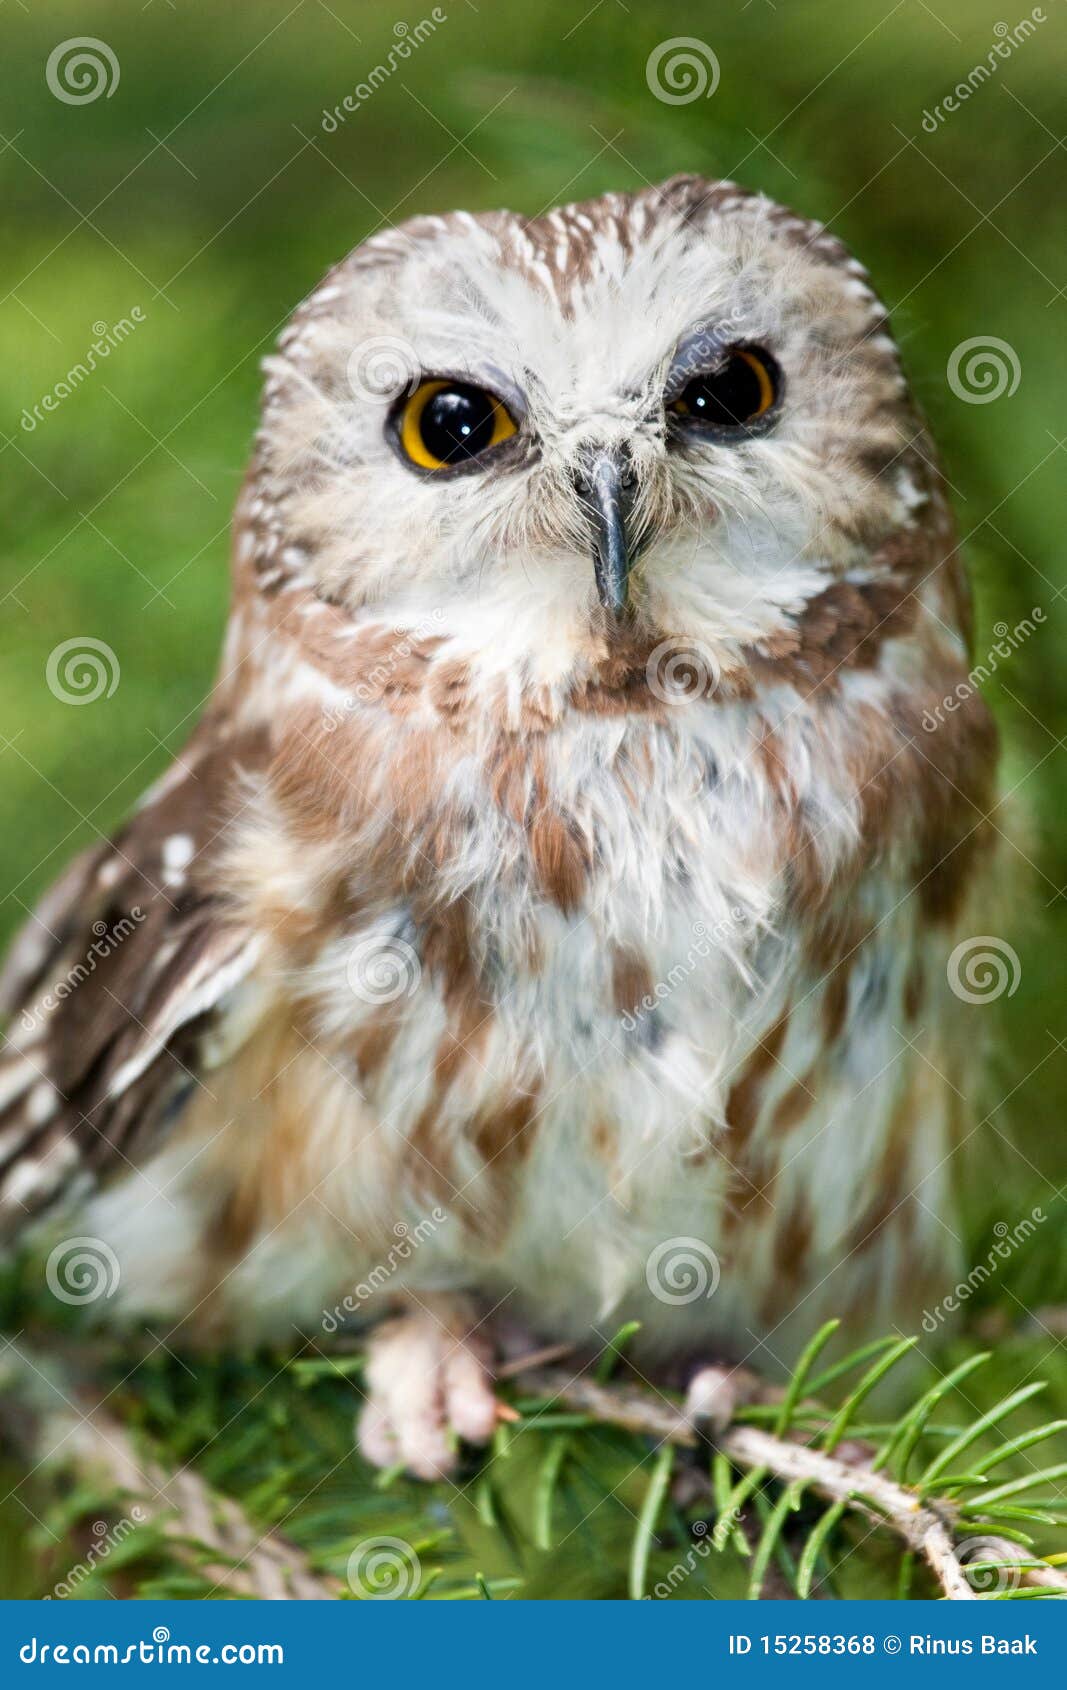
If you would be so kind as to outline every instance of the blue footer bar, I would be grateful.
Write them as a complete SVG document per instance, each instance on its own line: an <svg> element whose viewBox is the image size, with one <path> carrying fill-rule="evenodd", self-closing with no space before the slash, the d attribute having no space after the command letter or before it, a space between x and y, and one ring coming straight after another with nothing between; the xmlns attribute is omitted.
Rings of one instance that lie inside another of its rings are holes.
<svg viewBox="0 0 1067 1690"><path fill-rule="evenodd" d="M1005 1668L1037 1681L1061 1673L1067 1639L1067 1608L1059 1598L1012 1602L685 1603L353 1602L0 1602L0 1681L10 1686L151 1673L158 1685L170 1675L259 1676L272 1683L305 1682L315 1669L336 1670L350 1680L390 1683L413 1675L433 1689L490 1675L505 1690L554 1690L593 1673L613 1686L661 1684L666 1677L804 1685L855 1676L905 1686L967 1675L968 1682L1005 1682Z"/></svg>

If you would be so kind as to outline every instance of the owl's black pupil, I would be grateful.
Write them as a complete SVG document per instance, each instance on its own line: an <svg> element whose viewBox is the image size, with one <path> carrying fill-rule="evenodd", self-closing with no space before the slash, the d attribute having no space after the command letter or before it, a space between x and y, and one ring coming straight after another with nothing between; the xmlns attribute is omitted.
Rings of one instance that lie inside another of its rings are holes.
<svg viewBox="0 0 1067 1690"><path fill-rule="evenodd" d="M494 429L495 412L493 399L484 390L464 384L454 384L440 390L429 398L421 414L419 427L423 445L432 456L446 464L453 464L479 454L490 444Z"/></svg>
<svg viewBox="0 0 1067 1690"><path fill-rule="evenodd" d="M686 387L681 398L690 416L722 426L739 426L759 413L762 399L762 390L758 375L745 358L735 354L729 358L721 370L698 375Z"/></svg>

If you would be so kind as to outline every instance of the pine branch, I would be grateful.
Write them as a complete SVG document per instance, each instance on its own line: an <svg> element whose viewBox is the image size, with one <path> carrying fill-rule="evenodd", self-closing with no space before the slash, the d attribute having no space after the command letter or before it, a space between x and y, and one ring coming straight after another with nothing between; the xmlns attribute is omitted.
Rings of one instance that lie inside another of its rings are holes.
<svg viewBox="0 0 1067 1690"><path fill-rule="evenodd" d="M43 1466L68 1466L139 1503L142 1523L156 1525L179 1559L213 1584L215 1594L264 1599L329 1599L339 1595L339 1583L316 1574L301 1551L274 1531L260 1532L236 1501L212 1490L189 1465L170 1475L155 1461L140 1456L122 1422L102 1409L82 1407L70 1385L57 1379L55 1361L43 1361L13 1343L3 1356L2 1385L6 1417L33 1460Z"/></svg>
<svg viewBox="0 0 1067 1690"><path fill-rule="evenodd" d="M1021 1546L997 1535L982 1534L982 1562L965 1562L959 1555L958 1534L963 1527L974 1537L973 1513L981 1508L981 1497L966 1504L924 1495L921 1488L900 1483L877 1469L873 1460L857 1463L785 1436L800 1394L796 1391L786 1397L774 1432L734 1421L715 1437L717 1448L746 1476L731 1494L721 1512L728 1531L740 1501L768 1476L795 1489L789 1502L798 1503L800 1490L810 1488L843 1513L848 1508L893 1531L909 1551L923 1558L947 1599L977 1599L968 1576L1002 1562L1018 1572L1023 1585L1067 1594L1067 1575L1028 1555ZM690 1417L664 1399L632 1386L604 1385L589 1377L554 1368L521 1376L524 1394L562 1402L595 1420L653 1438L658 1444L695 1447L703 1440ZM823 1432L822 1441L831 1446L839 1440L849 1420L847 1410L863 1390L863 1381ZM784 1504L773 1526L779 1531L789 1508ZM887 1364L876 1362L871 1372L884 1373ZM643 1520L642 1542L647 1545L648 1522Z"/></svg>
<svg viewBox="0 0 1067 1690"><path fill-rule="evenodd" d="M895 1420L860 1418L865 1399L911 1345L894 1337L870 1342L833 1365L820 1367L820 1356L837 1327L830 1321L812 1338L786 1387L774 1390L749 1375L705 1370L703 1395L684 1410L658 1391L611 1378L632 1333L623 1327L595 1375L574 1377L557 1346L508 1364L501 1372L519 1391L521 1408L538 1410L534 1425L551 1436L533 1480L534 1540L543 1551L551 1549L554 1499L581 1469L581 1429L601 1422L658 1443L630 1549L630 1590L641 1595L653 1569L660 1519L668 1508L677 1447L713 1447L710 1473L718 1522L704 1540L714 1552L735 1546L753 1598L767 1593L779 1579L784 1593L807 1597L850 1515L890 1531L901 1545L899 1595L909 1595L911 1567L921 1559L948 1599L1067 1596L1067 1557L1039 1558L1028 1535L1034 1526L1066 1523L1053 1496L1067 1464L1041 1465L1029 1452L1065 1428L1061 1419L1015 1431L1010 1420L1039 1388L1027 1385L967 1418L959 1414L958 1387L990 1358L972 1355L941 1377ZM244 1510L184 1464L173 1475L143 1453L124 1425L69 1384L95 1372L93 1355L49 1349L46 1355L12 1346L0 1361L0 1410L33 1460L68 1465L139 1502L154 1531L146 1552L163 1539L174 1556L224 1594L315 1599L345 1594L338 1582L319 1576L300 1550L273 1531L262 1534ZM480 1484L490 1525L496 1521L489 1469ZM806 1498L823 1501L815 1517L797 1515ZM679 1475L698 1484L701 1472L689 1462ZM488 1589L500 1587L483 1562Z"/></svg>

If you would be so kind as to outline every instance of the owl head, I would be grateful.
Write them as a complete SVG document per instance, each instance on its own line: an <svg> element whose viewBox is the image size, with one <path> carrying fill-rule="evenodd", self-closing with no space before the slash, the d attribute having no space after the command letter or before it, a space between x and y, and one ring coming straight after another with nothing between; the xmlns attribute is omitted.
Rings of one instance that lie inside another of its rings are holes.
<svg viewBox="0 0 1067 1690"><path fill-rule="evenodd" d="M353 619L370 610L398 623L426 617L478 644L486 660L562 672L590 639L609 644L642 628L702 642L722 658L780 635L832 582L877 570L885 543L927 521L937 475L879 303L860 264L822 228L737 185L684 176L639 193L610 195L530 219L506 212L422 217L371 238L334 269L295 314L268 363L265 405L249 496L247 554L268 591L298 582Z"/></svg>

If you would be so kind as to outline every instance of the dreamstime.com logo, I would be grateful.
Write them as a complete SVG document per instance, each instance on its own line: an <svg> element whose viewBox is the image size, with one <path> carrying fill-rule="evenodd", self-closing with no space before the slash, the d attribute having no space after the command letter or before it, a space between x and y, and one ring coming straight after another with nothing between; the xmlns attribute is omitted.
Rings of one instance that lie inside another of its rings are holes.
<svg viewBox="0 0 1067 1690"><path fill-rule="evenodd" d="M80 1306L113 1296L120 1282L120 1265L114 1251L105 1241L94 1237L74 1237L59 1242L52 1250L46 1262L45 1277L49 1290L60 1301L71 1306Z"/></svg>
<svg viewBox="0 0 1067 1690"><path fill-rule="evenodd" d="M955 1547L955 1555L973 1590L985 1598L992 1599L1019 1589L1027 1562L1020 1551L1020 1563L1006 1564L1003 1538L977 1536L959 1542Z"/></svg>
<svg viewBox="0 0 1067 1690"><path fill-rule="evenodd" d="M169 1628L160 1624L153 1629L151 1637L123 1645L100 1642L53 1643L32 1638L20 1647L18 1660L27 1665L68 1665L115 1666L135 1663L147 1665L283 1665L285 1660L284 1647L278 1643L233 1643L192 1645L172 1642Z"/></svg>
<svg viewBox="0 0 1067 1690"><path fill-rule="evenodd" d="M417 1250L447 1218L445 1211L435 1205L430 1214L411 1228L404 1220L395 1223L393 1229L395 1240L383 1261L378 1263L332 1310L323 1312L321 1324L326 1332L332 1335L337 1332L347 1316L354 1315L370 1299L413 1257Z"/></svg>
<svg viewBox="0 0 1067 1690"><path fill-rule="evenodd" d="M1002 20L993 26L995 39L983 61L976 64L960 82L931 109L925 109L922 118L922 128L932 134L953 114L987 81L998 71L1001 62L1010 58L1016 49L1030 39L1047 19L1042 7L1036 5L1029 15L1012 27Z"/></svg>
<svg viewBox="0 0 1067 1690"><path fill-rule="evenodd" d="M20 1027L24 1033L31 1033L96 970L99 963L115 951L145 918L142 906L134 905L129 912L110 925L103 918L93 922L92 931L95 937L82 958L71 965L66 975L43 993L20 1015Z"/></svg>
<svg viewBox="0 0 1067 1690"><path fill-rule="evenodd" d="M415 949L403 939L393 936L370 935L356 943L350 951L345 971L348 984L354 995L369 1004L377 1006L394 1002L403 996L413 996L421 978L421 964Z"/></svg>
<svg viewBox="0 0 1067 1690"><path fill-rule="evenodd" d="M85 1554L84 1560L76 1563L42 1600L63 1600L71 1596L111 1554L115 1548L122 1544L148 1517L140 1505L132 1505L129 1515L112 1527L104 1520L94 1520L91 1530L93 1540Z"/></svg>
<svg viewBox="0 0 1067 1690"><path fill-rule="evenodd" d="M710 98L716 91L720 78L720 66L716 55L710 46L699 38L677 37L660 42L650 54L646 63L646 81L650 91L661 102L671 105L685 105L702 98Z"/></svg>
<svg viewBox="0 0 1067 1690"><path fill-rule="evenodd" d="M410 342L398 336L381 335L371 337L359 343L348 357L346 368L347 381L355 398L366 401L393 401L402 394L413 392L421 376L421 362L418 354Z"/></svg>
<svg viewBox="0 0 1067 1690"><path fill-rule="evenodd" d="M320 120L322 129L329 134L335 133L340 125L353 113L368 102L373 95L447 19L447 14L440 6L435 6L429 15L414 26L410 26L402 20L393 25L394 42L383 62L375 65L365 78L331 110L324 109Z"/></svg>
<svg viewBox="0 0 1067 1690"><path fill-rule="evenodd" d="M64 375L55 382L52 388L31 406L24 407L20 421L23 432L32 433L45 419L46 415L55 412L64 401L75 393L98 367L100 362L107 359L146 319L146 312L138 305L134 305L128 314L109 324L101 318L92 324L93 340L82 358L68 368Z"/></svg>
<svg viewBox="0 0 1067 1690"><path fill-rule="evenodd" d="M967 404L985 405L1005 396L1010 398L1018 389L1021 378L1021 364L1017 353L1010 343L992 335L978 335L959 343L951 352L946 371L948 384L954 395Z"/></svg>
<svg viewBox="0 0 1067 1690"><path fill-rule="evenodd" d="M677 349L672 363L671 380L671 392L677 392L692 377L716 368L738 337L738 331L745 315L745 305L736 301L728 311L714 322L701 326L683 340Z"/></svg>
<svg viewBox="0 0 1067 1690"><path fill-rule="evenodd" d="M662 703L672 706L712 697L718 689L722 673L717 660L708 647L674 636L661 642L651 651L646 662L646 681L653 696Z"/></svg>
<svg viewBox="0 0 1067 1690"><path fill-rule="evenodd" d="M662 1242L651 1251L646 1262L646 1284L659 1302L675 1306L690 1304L702 1298L710 1299L718 1289L721 1272L718 1256L702 1239L680 1235Z"/></svg>
<svg viewBox="0 0 1067 1690"><path fill-rule="evenodd" d="M121 671L118 657L113 648L104 641L92 636L78 635L62 642L52 649L47 660L45 674L49 690L61 703L80 706L113 696L119 684Z"/></svg>
<svg viewBox="0 0 1067 1690"><path fill-rule="evenodd" d="M391 1600L409 1598L418 1589L422 1575L421 1563L415 1550L406 1541L390 1536L379 1536L362 1540L351 1552L347 1565L347 1579L354 1596L362 1600Z"/></svg>
<svg viewBox="0 0 1067 1690"><path fill-rule="evenodd" d="M368 668L340 705L324 713L321 726L326 733L333 733L340 727L346 716L352 714L361 706L381 699L400 669L424 641L440 629L443 619L443 609L436 608L419 624L410 628L393 628L394 642L386 653Z"/></svg>
<svg viewBox="0 0 1067 1690"><path fill-rule="evenodd" d="M713 1551L714 1540L707 1522L699 1519L691 1527L694 1542L682 1560L674 1564L662 1580L657 1582L650 1591L645 1594L645 1600L665 1599L671 1596L692 1574L700 1563ZM744 1508L735 1508L721 1522L720 1529L725 1529L728 1521L732 1527L740 1527L744 1517Z"/></svg>
<svg viewBox="0 0 1067 1690"><path fill-rule="evenodd" d="M1040 1206L1035 1206L1028 1217L1023 1218L1012 1227L1004 1221L997 1222L992 1229L996 1241L989 1250L984 1260L975 1263L964 1280L955 1286L931 1309L924 1309L921 1324L927 1333L934 1334L949 1315L956 1313L985 1283L999 1272L1003 1263L1028 1241L1048 1217Z"/></svg>
<svg viewBox="0 0 1067 1690"><path fill-rule="evenodd" d="M933 734L944 721L946 714L952 715L998 671L1000 661L1006 661L1047 619L1042 607L1033 607L1029 616L1021 618L1013 628L1007 622L999 621L992 626L996 640L982 661L972 668L965 680L958 683L952 692L943 696L939 704L924 712L921 722L924 732Z"/></svg>
<svg viewBox="0 0 1067 1690"><path fill-rule="evenodd" d="M73 37L62 42L50 52L45 69L45 78L48 89L57 100L69 105L85 105L103 96L111 99L120 82L120 64L112 48L104 41L91 37Z"/></svg>
<svg viewBox="0 0 1067 1690"><path fill-rule="evenodd" d="M1021 964L1018 954L1006 940L994 935L976 935L963 940L954 948L947 961L947 977L950 988L956 997L969 1004L985 1004L995 1001L1004 995L1014 996L1021 979Z"/></svg>
<svg viewBox="0 0 1067 1690"><path fill-rule="evenodd" d="M696 921L691 928L693 939L683 960L674 964L664 979L660 980L621 1016L620 1024L627 1033L634 1033L642 1021L698 970L700 963L749 929L751 917L742 907L734 907L729 914L709 929L703 921Z"/></svg>

